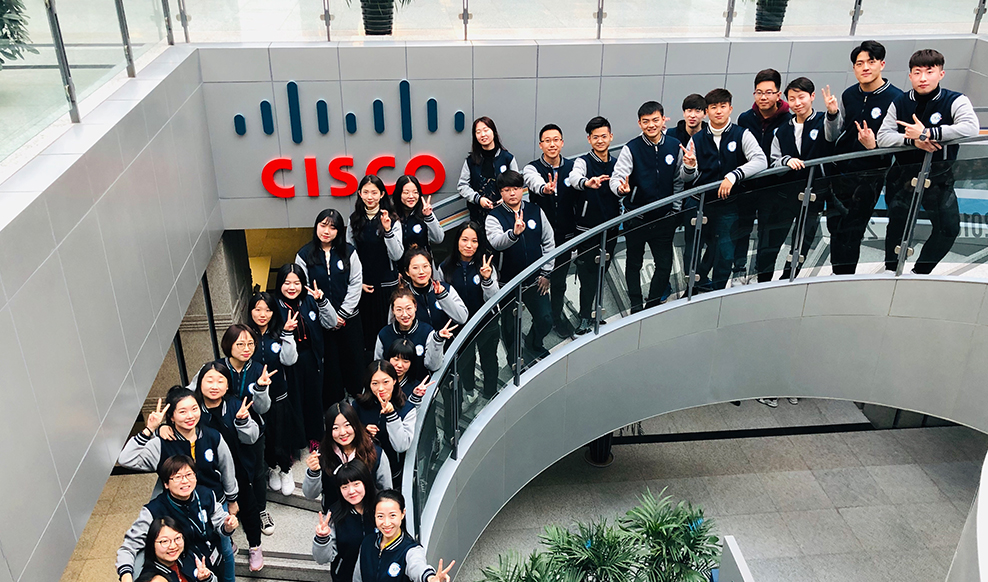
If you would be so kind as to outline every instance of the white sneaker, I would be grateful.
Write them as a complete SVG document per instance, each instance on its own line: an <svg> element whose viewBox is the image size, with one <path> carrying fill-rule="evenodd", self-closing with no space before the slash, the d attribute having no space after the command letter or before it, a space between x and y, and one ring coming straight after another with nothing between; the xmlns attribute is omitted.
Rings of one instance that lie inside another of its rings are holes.
<svg viewBox="0 0 988 582"><path fill-rule="evenodd" d="M281 485L280 489L281 493L285 496L290 496L295 491L296 485L293 476L289 473L280 473Z"/></svg>
<svg viewBox="0 0 988 582"><path fill-rule="evenodd" d="M799 401L799 399L797 398L787 398L788 402L792 405L797 405Z"/></svg>
<svg viewBox="0 0 988 582"><path fill-rule="evenodd" d="M269 469L268 489L275 492L280 491L282 484L281 475L279 471L275 469Z"/></svg>
<svg viewBox="0 0 988 582"><path fill-rule="evenodd" d="M756 401L771 408L776 408L778 405L778 398L760 398Z"/></svg>

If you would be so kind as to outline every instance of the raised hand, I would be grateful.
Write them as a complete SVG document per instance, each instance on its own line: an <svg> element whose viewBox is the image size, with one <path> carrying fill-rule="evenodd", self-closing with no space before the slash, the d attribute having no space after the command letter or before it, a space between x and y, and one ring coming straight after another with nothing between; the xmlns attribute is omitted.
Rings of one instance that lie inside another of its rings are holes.
<svg viewBox="0 0 988 582"><path fill-rule="evenodd" d="M253 403L252 400L249 404L246 396L243 401L242 405L236 414L236 418L242 420L249 418L249 410Z"/></svg>
<svg viewBox="0 0 988 582"><path fill-rule="evenodd" d="M541 296L549 293L550 287L550 282L547 276L539 276L537 280L537 285Z"/></svg>
<svg viewBox="0 0 988 582"><path fill-rule="evenodd" d="M526 229L526 225L524 221L523 214L524 213L520 210L514 212L515 218L515 222L513 228L514 234L520 236Z"/></svg>
<svg viewBox="0 0 988 582"><path fill-rule="evenodd" d="M262 372L256 383L257 385L266 387L271 385L271 377L272 376L279 372L276 370L269 372L266 365L262 368Z"/></svg>
<svg viewBox="0 0 988 582"><path fill-rule="evenodd" d="M433 211L433 208L431 204L431 195L423 198L423 204L422 211L423 215L428 216L432 215Z"/></svg>
<svg viewBox="0 0 988 582"><path fill-rule="evenodd" d="M162 425L164 426L160 426L157 432L159 438L163 440L173 441L177 440L175 434L175 433L171 427L167 425Z"/></svg>
<svg viewBox="0 0 988 582"><path fill-rule="evenodd" d="M480 268L479 273L484 280L488 280L492 275L492 265L493 255L489 255L482 257L482 263Z"/></svg>
<svg viewBox="0 0 988 582"><path fill-rule="evenodd" d="M427 375L418 386L413 389L413 394L419 397L423 397L429 387L434 384L429 382L430 376Z"/></svg>
<svg viewBox="0 0 988 582"><path fill-rule="evenodd" d="M362 284L362 288L363 292L368 293L374 293L375 289L373 285L366 284Z"/></svg>
<svg viewBox="0 0 988 582"><path fill-rule="evenodd" d="M213 575L206 565L205 559L198 556L194 556L195 566L195 573L197 580L206 580L210 579Z"/></svg>
<svg viewBox="0 0 988 582"><path fill-rule="evenodd" d="M689 148L686 148L680 145L680 149L682 150L683 154L683 163L685 167L692 168L696 168L696 159L695 146L692 140L689 143Z"/></svg>
<svg viewBox="0 0 988 582"><path fill-rule="evenodd" d="M224 521L224 528L227 533L231 533L236 530L239 525L239 522L236 516L232 515L228 515Z"/></svg>
<svg viewBox="0 0 988 582"><path fill-rule="evenodd" d="M479 201L480 206L485 209L490 210L494 208L494 204L489 198L485 197L481 197Z"/></svg>
<svg viewBox="0 0 988 582"><path fill-rule="evenodd" d="M324 297L324 292L319 289L317 284L314 279L312 282L312 288L306 287L305 288L313 298L314 300L319 301ZM381 210L385 213L386 211Z"/></svg>
<svg viewBox="0 0 988 582"><path fill-rule="evenodd" d="M284 326L284 331L293 331L297 328L298 316L298 311L289 310L287 320Z"/></svg>
<svg viewBox="0 0 988 582"><path fill-rule="evenodd" d="M390 400L384 400L380 394L375 393L375 397L376 396L381 406L381 414L386 416L394 411L394 408Z"/></svg>
<svg viewBox="0 0 988 582"><path fill-rule="evenodd" d="M327 510L325 517L322 512L319 512L318 523L315 532L316 536L323 537L327 537L331 534L331 529L330 525L331 521L331 512Z"/></svg>
<svg viewBox="0 0 988 582"><path fill-rule="evenodd" d="M450 582L451 579L449 573L452 568L455 564L455 560L450 562L446 568L443 568L443 560L440 558L436 573L432 576L428 577L427 582Z"/></svg>
<svg viewBox="0 0 988 582"><path fill-rule="evenodd" d="M379 427L373 424L369 424L365 426L366 430L371 437L376 437L379 431Z"/></svg>
<svg viewBox="0 0 988 582"><path fill-rule="evenodd" d="M791 158L787 163L788 167L794 170L801 170L805 168L805 163L801 160L797 158Z"/></svg>
<svg viewBox="0 0 988 582"><path fill-rule="evenodd" d="M437 280L433 280L432 283L433 288L434 292L438 295L445 291L445 288L441 282Z"/></svg>
<svg viewBox="0 0 988 582"><path fill-rule="evenodd" d="M725 177L721 183L718 189L718 198L723 199L728 197L734 185L729 178Z"/></svg>
<svg viewBox="0 0 988 582"><path fill-rule="evenodd" d="M392 220L387 210L381 209L380 212L380 218L382 226L386 232L391 230L392 224Z"/></svg>
<svg viewBox="0 0 988 582"><path fill-rule="evenodd" d="M619 183L618 189L618 194L628 194L631 190L628 176Z"/></svg>
<svg viewBox="0 0 988 582"><path fill-rule="evenodd" d="M858 134L858 141L867 149L875 149L877 145L876 137L872 129L865 123L860 124L856 121L854 121Z"/></svg>
<svg viewBox="0 0 988 582"><path fill-rule="evenodd" d="M551 178L547 181L542 190L542 195L552 195L556 193L556 187L558 176L554 171Z"/></svg>
<svg viewBox="0 0 988 582"><path fill-rule="evenodd" d="M317 451L311 453L306 459L307 468L315 472L321 471L320 457L320 453Z"/></svg>
<svg viewBox="0 0 988 582"><path fill-rule="evenodd" d="M459 325L451 325L453 321L449 320L446 324L438 333L440 337L447 340L453 337L452 331L456 329Z"/></svg>
<svg viewBox="0 0 988 582"><path fill-rule="evenodd" d="M828 85L823 88L822 94L823 93L824 100L828 113L833 114L837 114L839 111L839 104L836 95L831 93L829 85Z"/></svg>
<svg viewBox="0 0 988 582"><path fill-rule="evenodd" d="M159 428L164 420L166 412L170 406L169 403L165 405L164 409L161 408L162 401L160 397L157 402L156 410L150 413L149 414L146 424L146 428L153 432Z"/></svg>
<svg viewBox="0 0 988 582"><path fill-rule="evenodd" d="M233 501L228 503L228 513L231 515L237 515L239 512L239 505L237 501Z"/></svg>
<svg viewBox="0 0 988 582"><path fill-rule="evenodd" d="M905 128L904 136L908 139L914 140L918 140L925 127L915 114L913 116L914 123L910 124L910 123L899 120L896 121L897 124Z"/></svg>
<svg viewBox="0 0 988 582"><path fill-rule="evenodd" d="M587 187L597 189L606 181L610 179L610 175L601 175L593 178L587 179L583 186Z"/></svg>

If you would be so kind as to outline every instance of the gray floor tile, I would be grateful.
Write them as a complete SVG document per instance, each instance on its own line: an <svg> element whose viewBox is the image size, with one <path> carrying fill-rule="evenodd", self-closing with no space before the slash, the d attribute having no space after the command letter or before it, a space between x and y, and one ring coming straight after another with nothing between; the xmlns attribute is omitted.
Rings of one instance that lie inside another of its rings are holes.
<svg viewBox="0 0 988 582"><path fill-rule="evenodd" d="M837 554L863 551L863 547L854 535L852 531L843 518L836 509L816 510L781 513L791 534L805 555Z"/></svg>
<svg viewBox="0 0 988 582"><path fill-rule="evenodd" d="M751 560L746 560L754 580L758 582L818 582L818 579L810 565L807 557L786 557L782 558Z"/></svg>
<svg viewBox="0 0 988 582"><path fill-rule="evenodd" d="M899 442L892 433L897 431L872 431L868 432L844 433L840 435L862 464L867 466L874 465L890 465L914 463L913 458Z"/></svg>
<svg viewBox="0 0 988 582"><path fill-rule="evenodd" d="M747 560L758 560L800 556L801 552L797 543L786 527L781 514L777 513L763 513L765 514L726 516L717 518L718 527L721 535L732 535L736 538L742 553Z"/></svg>
<svg viewBox="0 0 988 582"><path fill-rule="evenodd" d="M772 409L758 403L754 400L743 400L740 407L729 403L718 405L718 411L729 429L737 430L780 427L779 421L773 413Z"/></svg>
<svg viewBox="0 0 988 582"><path fill-rule="evenodd" d="M762 473L761 477L765 491L773 501L778 511L798 511L834 508L833 504L813 475L811 471L794 471L788 472Z"/></svg>
<svg viewBox="0 0 988 582"><path fill-rule="evenodd" d="M944 502L943 503L919 504L900 506L900 516L916 531L924 545L928 548L937 548L944 547L955 549L959 541L967 516L958 511L952 503Z"/></svg>
<svg viewBox="0 0 988 582"><path fill-rule="evenodd" d="M686 501L695 506L702 507L707 514L713 515L711 503L711 496L702 477L690 478L659 479L646 481L645 486L658 498L664 490L666 495L670 496L674 502Z"/></svg>
<svg viewBox="0 0 988 582"><path fill-rule="evenodd" d="M971 502L968 502L957 500L950 501L959 512L966 515L969 514L973 503L973 499Z"/></svg>
<svg viewBox="0 0 988 582"><path fill-rule="evenodd" d="M600 505L595 492L591 491L590 486L585 484L576 484L568 486L552 486L527 488L521 492L527 494L524 501L528 518L518 520L525 528L535 528L554 523L567 527L576 521L586 521L597 516Z"/></svg>
<svg viewBox="0 0 988 582"><path fill-rule="evenodd" d="M949 567L944 567L933 555L929 550L925 548L913 551L888 551L876 552L872 557L880 570L884 571L889 579L898 582L926 582L942 580L946 578Z"/></svg>
<svg viewBox="0 0 988 582"><path fill-rule="evenodd" d="M718 411L715 405L711 405L681 410L667 414L669 420L675 428L675 432L680 433L687 433L726 430L729 428L721 415Z"/></svg>
<svg viewBox="0 0 988 582"><path fill-rule="evenodd" d="M829 423L840 424L860 423L867 422L867 419L854 402L843 400L819 399L814 401L820 411L825 417Z"/></svg>
<svg viewBox="0 0 988 582"><path fill-rule="evenodd" d="M808 468L798 451L789 439L789 437L770 437L741 439L738 441L751 466L751 470L755 472L792 471L807 470Z"/></svg>
<svg viewBox="0 0 988 582"><path fill-rule="evenodd" d="M919 536L901 516L896 506L885 505L881 506L843 508L838 510L865 550L871 552L896 551L912 551L924 549Z"/></svg>
<svg viewBox="0 0 988 582"><path fill-rule="evenodd" d="M812 471L814 476L834 505L837 508L882 505L890 503L887 496L883 493L865 467L849 467L845 468Z"/></svg>
<svg viewBox="0 0 988 582"><path fill-rule="evenodd" d="M625 448L630 449L639 464L642 478L646 480L653 479L690 477L705 474L698 471L696 467L696 459L691 453L689 443L663 443L659 444L633 445L622 448L621 454Z"/></svg>
<svg viewBox="0 0 988 582"><path fill-rule="evenodd" d="M949 499L969 503L973 500L979 485L981 470L980 464L968 461L963 462L927 464L921 465L925 472Z"/></svg>
<svg viewBox="0 0 988 582"><path fill-rule="evenodd" d="M870 553L864 552L854 552L856 553L835 554L812 556L806 558L819 582L883 582L887 579L875 563Z"/></svg>
<svg viewBox="0 0 988 582"><path fill-rule="evenodd" d="M760 475L756 474L705 477L701 479L710 495L709 512L714 515L723 516L776 512L776 505L765 491Z"/></svg>
<svg viewBox="0 0 988 582"><path fill-rule="evenodd" d="M738 441L734 440L718 440L714 441L700 441L685 443L693 470L690 474L677 476L701 476L734 475L744 473L754 472Z"/></svg>
<svg viewBox="0 0 988 582"><path fill-rule="evenodd" d="M829 422L816 405L816 399L801 399L797 405L790 405L785 398L780 398L778 408L771 409L780 426L808 426L829 424Z"/></svg>
<svg viewBox="0 0 988 582"><path fill-rule="evenodd" d="M961 447L951 427L936 427L938 428L914 429L908 429L888 431L911 456L918 463L956 462L969 460L969 451Z"/></svg>
<svg viewBox="0 0 988 582"><path fill-rule="evenodd" d="M861 462L848 446L840 434L818 434L816 435L800 435L790 436L789 440L800 454L803 460L811 470L841 468L846 467L861 466Z"/></svg>
<svg viewBox="0 0 988 582"><path fill-rule="evenodd" d="M935 548L929 548L930 552L941 566L949 569L956 551L956 547L937 547Z"/></svg>
<svg viewBox="0 0 988 582"><path fill-rule="evenodd" d="M893 504L935 503L948 501L947 499L935 484L918 465L896 465L892 466L870 466L866 468L879 487Z"/></svg>
<svg viewBox="0 0 988 582"><path fill-rule="evenodd" d="M608 520L613 524L619 516L623 516L627 511L638 504L641 496L646 491L646 483L640 480L632 482L613 482L589 484L588 487L598 501L597 510L597 515ZM657 490L652 493L658 495Z"/></svg>
<svg viewBox="0 0 988 582"><path fill-rule="evenodd" d="M640 424L644 434L669 434L677 431L670 414L663 414L649 419L643 420Z"/></svg>

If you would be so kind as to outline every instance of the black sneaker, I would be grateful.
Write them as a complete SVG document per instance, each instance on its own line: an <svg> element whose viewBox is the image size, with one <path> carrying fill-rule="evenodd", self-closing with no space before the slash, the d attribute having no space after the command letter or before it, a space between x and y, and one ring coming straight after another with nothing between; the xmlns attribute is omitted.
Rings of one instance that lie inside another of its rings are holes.
<svg viewBox="0 0 988 582"><path fill-rule="evenodd" d="M575 330L576 335L583 335L593 330L593 323L590 319L582 318L579 327Z"/></svg>
<svg viewBox="0 0 988 582"><path fill-rule="evenodd" d="M269 536L273 534L275 530L275 525L270 515L267 511L261 511L259 514L261 525L261 532L265 535Z"/></svg>
<svg viewBox="0 0 988 582"><path fill-rule="evenodd" d="M571 337L575 334L575 329L568 319L560 319L554 323L553 329L556 333L562 337Z"/></svg>

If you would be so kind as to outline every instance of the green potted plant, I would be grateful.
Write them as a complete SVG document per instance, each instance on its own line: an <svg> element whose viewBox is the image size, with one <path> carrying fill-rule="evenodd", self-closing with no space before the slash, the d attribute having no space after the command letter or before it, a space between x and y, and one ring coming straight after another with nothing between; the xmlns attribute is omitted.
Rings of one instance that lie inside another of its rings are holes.
<svg viewBox="0 0 988 582"><path fill-rule="evenodd" d="M26 9L22 0L0 0L0 69L2 69L5 62L23 57L25 51L35 54L39 54L37 50L30 45L30 40L27 28L27 22Z"/></svg>
<svg viewBox="0 0 988 582"><path fill-rule="evenodd" d="M550 563L563 579L584 582L628 582L632 580L636 567L638 552L632 540L623 532L607 525L606 520L592 521L588 524L577 523L575 532L553 525L547 526L540 540L548 549L548 559Z"/></svg>
<svg viewBox="0 0 988 582"><path fill-rule="evenodd" d="M411 0L360 0L363 21L365 34L369 36L391 35L393 31L393 18L395 5L396 1L401 6L407 5ZM352 0L347 0L348 7Z"/></svg>

